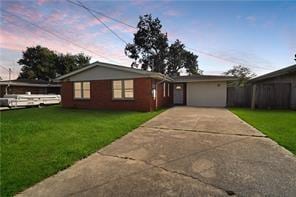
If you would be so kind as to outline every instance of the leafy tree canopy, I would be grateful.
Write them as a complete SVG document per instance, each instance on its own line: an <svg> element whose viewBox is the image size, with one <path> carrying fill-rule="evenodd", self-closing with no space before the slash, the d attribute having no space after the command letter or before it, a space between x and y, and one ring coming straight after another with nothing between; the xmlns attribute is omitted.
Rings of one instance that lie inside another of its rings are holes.
<svg viewBox="0 0 296 197"><path fill-rule="evenodd" d="M226 75L234 76L238 78L238 85L242 85L248 81L246 80L250 80L249 79L256 76L256 74L252 72L250 68L240 65L236 66L233 66L232 68L225 72L223 73Z"/></svg>
<svg viewBox="0 0 296 197"><path fill-rule="evenodd" d="M48 81L57 77L73 71L77 69L81 68L89 63L91 57L85 55L81 53L77 55L65 54L57 53L47 48L39 45L35 47L29 47L23 52L23 56L18 62L18 64L23 65L19 78L46 80Z"/></svg>
<svg viewBox="0 0 296 197"><path fill-rule="evenodd" d="M52 51L47 48L41 47L42 46L38 46L34 47L28 47L26 51L24 52L23 53L23 57L17 63L24 66L21 68L21 72L18 78L37 79L47 80L55 78L56 74L55 67L55 61L57 57L57 55Z"/></svg>
<svg viewBox="0 0 296 197"><path fill-rule="evenodd" d="M172 76L176 76L180 74L180 70L185 69L187 73L192 74L201 74L201 72L198 68L198 62L197 60L198 56L189 51L185 50L185 46L181 41L177 39L174 43L169 46L169 49L167 57L167 74L171 75Z"/></svg>
<svg viewBox="0 0 296 197"><path fill-rule="evenodd" d="M134 44L127 44L125 48L125 54L129 57L135 60L134 65L140 63L142 69L146 70L151 69L152 71L164 73L166 68L165 60L167 53L168 47L168 43L167 34L161 32L162 26L158 18L153 19L151 15L140 16L139 22L137 26L138 30L134 35Z"/></svg>
<svg viewBox="0 0 296 197"><path fill-rule="evenodd" d="M178 40L174 43L169 46L168 41L167 33L162 33L162 26L160 20L157 18L153 18L150 13L139 17L139 21L137 26L138 30L134 35L134 39L132 43L127 44L125 48L125 54L130 58L134 59L132 66L133 67L140 64L142 70L150 70L155 72L159 72L164 74L175 75L179 75L180 71L184 69L190 74L199 74L197 56L190 52L185 49L185 45Z"/></svg>

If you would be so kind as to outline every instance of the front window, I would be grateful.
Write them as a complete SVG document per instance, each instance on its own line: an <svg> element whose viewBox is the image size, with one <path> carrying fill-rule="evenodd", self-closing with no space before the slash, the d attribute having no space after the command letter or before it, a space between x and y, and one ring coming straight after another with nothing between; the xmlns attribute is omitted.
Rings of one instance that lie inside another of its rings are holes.
<svg viewBox="0 0 296 197"><path fill-rule="evenodd" d="M74 82L74 98L79 99L89 99L90 97L90 82Z"/></svg>
<svg viewBox="0 0 296 197"><path fill-rule="evenodd" d="M164 81L163 86L163 97L167 96L166 95L166 83Z"/></svg>
<svg viewBox="0 0 296 197"><path fill-rule="evenodd" d="M114 80L112 84L113 98L114 99L133 99L134 97L134 93L133 80Z"/></svg>

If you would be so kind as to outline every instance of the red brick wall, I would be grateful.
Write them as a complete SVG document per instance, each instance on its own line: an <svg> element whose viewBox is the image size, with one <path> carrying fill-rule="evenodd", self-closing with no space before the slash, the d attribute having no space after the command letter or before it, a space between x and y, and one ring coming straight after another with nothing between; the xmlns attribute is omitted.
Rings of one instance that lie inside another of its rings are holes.
<svg viewBox="0 0 296 197"><path fill-rule="evenodd" d="M81 108L104 109L127 110L146 111L150 111L154 110L154 106L155 104L152 97L152 79L148 78L135 78L134 81L134 100L112 100L112 80L99 80L90 82L91 90L91 99L74 99L73 94L73 82L63 82L61 91L62 99L62 105L65 107Z"/></svg>
<svg viewBox="0 0 296 197"><path fill-rule="evenodd" d="M162 83L158 83L157 92L157 103L158 101L157 107L159 108L164 107L168 107L172 106L173 102L173 85L172 82L169 86L170 90L169 95L168 97L168 82L164 82L166 83L166 95L164 98L163 93L163 81Z"/></svg>

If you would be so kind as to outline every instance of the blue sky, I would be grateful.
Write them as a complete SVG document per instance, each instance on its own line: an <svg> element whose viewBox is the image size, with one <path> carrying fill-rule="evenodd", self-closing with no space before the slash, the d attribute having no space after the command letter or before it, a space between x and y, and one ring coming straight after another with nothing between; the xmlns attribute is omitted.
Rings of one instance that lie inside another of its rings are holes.
<svg viewBox="0 0 296 197"><path fill-rule="evenodd" d="M161 20L164 32L167 32L171 43L178 38L195 53L199 56L199 65L205 74L220 74L235 65L240 64L250 67L258 75L266 73L295 63L294 58L296 51L296 2L290 1L255 2L211 1L144 1L135 0L131 1L82 1L86 6L132 25L136 26L139 15L150 13ZM7 78L7 70L3 68L11 67L13 71L13 78L17 77L20 67L16 62L21 57L21 53L28 46L42 45L58 52L67 53L76 53L83 52L88 55L92 56L92 61L104 61L129 66L132 60L124 56L124 48L125 44L113 35L98 21L82 8L76 6L65 1L36 0L38 1L1 1L0 40L0 51L1 55L0 62L0 73L1 78ZM105 17L98 15L111 29L117 33L127 42L132 42L134 29L113 21ZM73 44L54 36L23 21L18 16L22 18L60 36L66 40L70 40Z"/></svg>

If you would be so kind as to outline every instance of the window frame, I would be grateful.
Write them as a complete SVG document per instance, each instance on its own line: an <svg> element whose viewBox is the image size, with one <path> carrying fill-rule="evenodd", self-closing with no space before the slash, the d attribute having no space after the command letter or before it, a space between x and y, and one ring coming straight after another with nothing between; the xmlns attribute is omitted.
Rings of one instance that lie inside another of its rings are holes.
<svg viewBox="0 0 296 197"><path fill-rule="evenodd" d="M134 87L134 79L120 79L116 80L112 80L111 84L112 88L112 100L134 100L134 92L135 94ZM120 81L121 83L121 98L115 98L114 95L114 81ZM125 81L132 81L132 88L127 88L130 89L131 89L133 94L133 97L126 97L126 92L125 92L126 90L125 85Z"/></svg>
<svg viewBox="0 0 296 197"><path fill-rule="evenodd" d="M73 98L76 100L90 100L91 98L91 82L89 81L77 81L73 82ZM89 83L89 96L88 98L84 97L84 88L83 83ZM75 83L79 83L80 85L80 93L81 97L76 97L75 94L76 90L75 89Z"/></svg>

